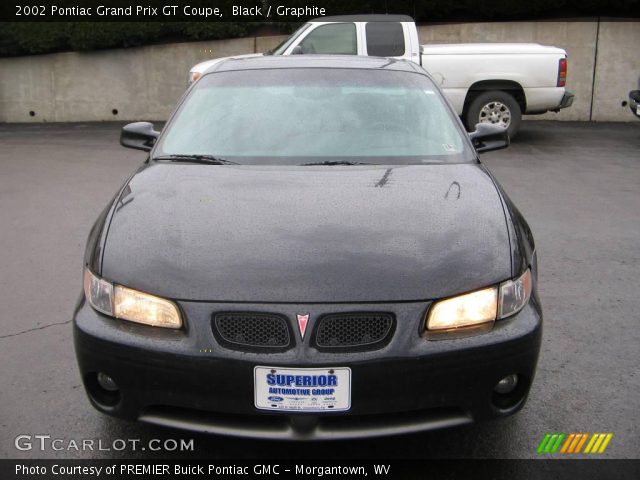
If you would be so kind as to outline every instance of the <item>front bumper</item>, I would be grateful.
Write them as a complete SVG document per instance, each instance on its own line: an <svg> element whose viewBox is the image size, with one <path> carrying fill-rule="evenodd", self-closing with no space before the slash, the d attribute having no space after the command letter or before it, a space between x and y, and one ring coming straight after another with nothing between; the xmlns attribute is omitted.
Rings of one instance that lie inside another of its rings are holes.
<svg viewBox="0 0 640 480"><path fill-rule="evenodd" d="M293 320L298 312L310 312L309 332L313 330L313 320L327 312L364 311L394 311L397 321L397 328L390 342L379 350L344 353L321 352L313 348L307 338L288 351L276 353L251 353L225 349L217 343L211 329L211 312L229 310L230 305L180 301L180 306L188 321L185 330L165 330L112 319L96 312L81 297L74 315L74 336L77 358L87 394L94 407L109 415L187 429L239 436L286 439L332 439L405 433L457 425L512 414L523 406L534 376L542 333L542 313L535 295L523 310L511 318L497 322L491 331L467 336L441 334L431 340L420 336L421 323L430 304L425 302L361 305L314 304L310 305L241 305L242 311L269 311L281 313ZM257 365L280 367L351 367L351 407L350 411L321 414L266 412L254 408L253 368ZM492 391L499 379L514 373L519 375L518 387L505 397ZM97 372L104 372L115 380L120 390L117 394L102 391L95 380Z"/></svg>

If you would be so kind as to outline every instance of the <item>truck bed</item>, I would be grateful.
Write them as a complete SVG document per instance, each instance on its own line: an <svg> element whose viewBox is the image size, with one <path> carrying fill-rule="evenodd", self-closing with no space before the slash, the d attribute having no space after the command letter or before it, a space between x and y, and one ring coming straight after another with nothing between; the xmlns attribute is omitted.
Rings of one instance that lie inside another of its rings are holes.
<svg viewBox="0 0 640 480"><path fill-rule="evenodd" d="M545 46L533 43L467 43L465 44L424 44L420 46L421 53L427 55L453 55L498 54L556 54L565 55L564 50L551 46Z"/></svg>

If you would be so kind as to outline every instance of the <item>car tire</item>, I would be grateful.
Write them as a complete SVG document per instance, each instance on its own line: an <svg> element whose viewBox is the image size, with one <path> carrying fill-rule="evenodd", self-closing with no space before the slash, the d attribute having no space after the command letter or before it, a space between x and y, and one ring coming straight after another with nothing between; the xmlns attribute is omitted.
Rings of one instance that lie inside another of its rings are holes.
<svg viewBox="0 0 640 480"><path fill-rule="evenodd" d="M522 115L520 106L514 97L510 94L504 91L489 91L478 94L470 103L465 116L465 123L468 131L474 131L476 123L486 122L506 126L510 137L513 138L517 132L520 126Z"/></svg>

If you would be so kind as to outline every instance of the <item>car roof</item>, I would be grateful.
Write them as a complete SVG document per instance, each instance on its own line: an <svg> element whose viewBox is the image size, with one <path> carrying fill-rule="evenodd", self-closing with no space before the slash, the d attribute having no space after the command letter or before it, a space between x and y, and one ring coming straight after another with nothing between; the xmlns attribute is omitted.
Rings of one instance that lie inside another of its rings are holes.
<svg viewBox="0 0 640 480"><path fill-rule="evenodd" d="M407 15L387 14L365 14L363 15L351 15L329 16L320 17L309 20L309 22L382 22L386 21L393 22L414 22L413 18Z"/></svg>
<svg viewBox="0 0 640 480"><path fill-rule="evenodd" d="M427 73L413 62L382 57L343 55L314 55L272 56L268 55L250 58L229 58L210 67L205 73L248 70L271 69L322 68L347 69L386 70L402 71L425 74Z"/></svg>

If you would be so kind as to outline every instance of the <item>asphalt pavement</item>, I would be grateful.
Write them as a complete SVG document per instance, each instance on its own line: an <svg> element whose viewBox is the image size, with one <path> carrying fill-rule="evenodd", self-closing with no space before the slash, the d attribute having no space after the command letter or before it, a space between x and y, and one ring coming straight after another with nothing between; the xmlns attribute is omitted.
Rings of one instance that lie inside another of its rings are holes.
<svg viewBox="0 0 640 480"><path fill-rule="evenodd" d="M119 124L0 125L0 458L167 458L171 457L260 458L368 458L375 457L416 458L535 458L538 442L549 432L611 432L614 436L602 458L640 458L640 307L640 123L574 123L528 121L509 149L487 154L482 157L530 223L537 242L541 297L545 314L544 337L537 373L526 408L509 419L420 434L349 442L299 443L248 440L198 434L109 418L93 410L85 396L75 362L70 321L74 304L81 291L81 270L85 239L94 220L123 182L145 158L145 154L118 146ZM194 452L141 450L152 439L193 440ZM31 435L32 449L18 450L14 442L18 435ZM140 439L139 448L119 450L118 440ZM35 434L61 439L55 450L46 439L43 452ZM93 440L94 450L77 451L72 444Z"/></svg>

